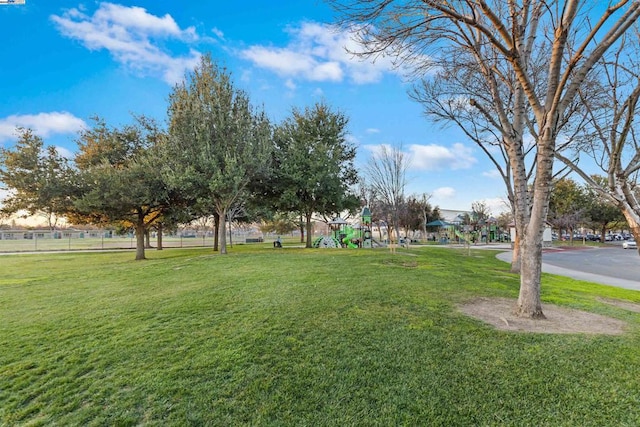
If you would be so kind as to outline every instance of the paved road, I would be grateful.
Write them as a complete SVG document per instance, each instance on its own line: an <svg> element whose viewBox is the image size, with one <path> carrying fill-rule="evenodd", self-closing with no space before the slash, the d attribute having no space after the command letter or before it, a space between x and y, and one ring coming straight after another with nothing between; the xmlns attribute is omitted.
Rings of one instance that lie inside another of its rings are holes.
<svg viewBox="0 0 640 427"><path fill-rule="evenodd" d="M545 251L543 255L543 270L551 273L566 275L583 280L631 289L640 290L640 257L636 249L623 250L620 244L602 247L578 246ZM570 270L570 274L564 270Z"/></svg>
<svg viewBox="0 0 640 427"><path fill-rule="evenodd" d="M637 250L625 250L619 245L612 244L602 247L596 247L577 245L570 247L564 247L545 250L543 254L543 271L554 274L562 275L582 280L640 291L640 257ZM510 251L499 255L500 260L510 261L511 256Z"/></svg>

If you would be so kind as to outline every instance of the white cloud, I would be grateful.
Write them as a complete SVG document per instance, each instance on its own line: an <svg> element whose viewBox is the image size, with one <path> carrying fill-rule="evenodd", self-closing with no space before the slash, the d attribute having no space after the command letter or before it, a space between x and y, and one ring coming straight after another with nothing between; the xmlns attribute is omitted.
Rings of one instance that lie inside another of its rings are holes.
<svg viewBox="0 0 640 427"><path fill-rule="evenodd" d="M392 146L388 144L380 144L376 145L366 144L361 147L371 152L373 156L379 157L383 154L383 150L385 150L389 153L391 152L392 148Z"/></svg>
<svg viewBox="0 0 640 427"><path fill-rule="evenodd" d="M472 154L472 149L460 143L456 143L449 147L434 144L426 145L413 144L409 148L410 154L412 161L412 166L416 169L430 171L448 169L454 170L467 169L473 166L478 161Z"/></svg>
<svg viewBox="0 0 640 427"><path fill-rule="evenodd" d="M162 18L149 14L144 8L138 7L130 7L109 3L102 3L100 7L93 16L96 21L105 23L110 21L117 25L149 34L167 34L181 37L185 36L192 37L194 33L193 26L183 31L179 27L175 21L169 14L165 14Z"/></svg>
<svg viewBox="0 0 640 427"><path fill-rule="evenodd" d="M482 173L483 176L494 179L497 178L501 178L500 172L496 169L491 169L493 170L489 170Z"/></svg>
<svg viewBox="0 0 640 427"><path fill-rule="evenodd" d="M73 159L75 155L72 151L64 147L58 146L55 147L59 155L60 155L65 158L69 159Z"/></svg>
<svg viewBox="0 0 640 427"><path fill-rule="evenodd" d="M312 58L308 56L291 50L268 48L260 46L253 46L242 52L243 57L250 60L260 67L269 69L283 76L297 76L303 74L312 74L312 70L317 66L317 62Z"/></svg>
<svg viewBox="0 0 640 427"><path fill-rule="evenodd" d="M251 81L252 74L251 70L243 69L240 75L240 80L244 82L248 82Z"/></svg>
<svg viewBox="0 0 640 427"><path fill-rule="evenodd" d="M86 123L81 119L67 112L52 112L48 113L41 113L33 115L12 115L0 120L0 142L16 138L16 128L19 127L31 129L37 135L43 138L46 138L53 134L65 134L74 133L86 127Z"/></svg>
<svg viewBox="0 0 640 427"><path fill-rule="evenodd" d="M295 83L291 79L287 79L285 83L285 87L289 89L290 90L294 91L297 87Z"/></svg>
<svg viewBox="0 0 640 427"><path fill-rule="evenodd" d="M441 200L445 200L454 198L456 194L456 190L454 188L450 187L442 187L435 189L432 194L433 199L441 201Z"/></svg>
<svg viewBox="0 0 640 427"><path fill-rule="evenodd" d="M293 40L285 47L254 45L240 52L242 57L252 62L258 67L267 69L283 77L290 78L297 78L310 81L321 81L340 82L347 78L355 84L362 84L378 82L388 72L398 73L389 60L383 57L374 62L357 59L351 52L357 51L358 46L352 33L337 28L333 26L310 22L305 22L299 26L288 30Z"/></svg>
<svg viewBox="0 0 640 427"><path fill-rule="evenodd" d="M225 40L224 33L219 29L215 27L210 31L217 37L217 38L224 41Z"/></svg>
<svg viewBox="0 0 640 427"><path fill-rule="evenodd" d="M349 143L353 145L358 146L360 143L359 139L355 136L351 134L346 134L345 136L345 140Z"/></svg>
<svg viewBox="0 0 640 427"><path fill-rule="evenodd" d="M410 145L405 153L407 159L410 163L410 168L414 170L421 171L454 170L467 169L473 166L478 160L473 157L471 149L460 143L456 143L449 147L434 144L424 145L414 144ZM362 147L372 152L375 155L379 155L384 146L387 150L391 150L391 146L387 144L380 144L378 145L365 145Z"/></svg>
<svg viewBox="0 0 640 427"><path fill-rule="evenodd" d="M108 3L101 3L99 8L90 16L77 9L71 9L60 16L54 15L50 17L64 36L81 41L89 50L107 49L115 60L130 68L145 74L158 75L169 84L173 84L182 79L186 70L194 68L199 61L200 53L190 48L188 55L175 56L159 47L155 40L177 39L185 43L197 40L198 37L193 26L182 30L169 14L159 17L151 14L141 7L130 7Z"/></svg>
<svg viewBox="0 0 640 427"><path fill-rule="evenodd" d="M376 134L380 133L380 130L376 128L368 128L367 130L366 128L366 133L371 134Z"/></svg>

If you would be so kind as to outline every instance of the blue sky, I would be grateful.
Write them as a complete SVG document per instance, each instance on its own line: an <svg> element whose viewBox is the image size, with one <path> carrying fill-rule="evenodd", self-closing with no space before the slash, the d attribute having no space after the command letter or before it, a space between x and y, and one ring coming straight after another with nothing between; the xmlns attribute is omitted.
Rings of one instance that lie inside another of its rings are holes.
<svg viewBox="0 0 640 427"><path fill-rule="evenodd" d="M420 106L406 96L411 84L385 60L372 63L353 59L344 48L354 45L349 35L332 26L333 12L324 2L313 0L279 1L249 0L242 2L184 0L180 2L159 1L83 2L64 0L27 0L23 5L0 5L0 28L2 64L0 68L0 145L8 147L15 141L15 126L31 127L49 143L69 155L76 150L75 138L79 129L91 123L90 118L98 115L113 127L131 122L131 113L144 114L164 122L170 90L197 62L200 55L206 52L231 71L236 85L247 91L255 106L262 106L274 123L285 119L293 107L303 108L322 100L349 116L349 139L358 146L358 164L361 168L380 144L401 146L412 161L406 193L432 194L431 203L445 209L470 210L473 201L485 201L495 214L504 209L505 188L490 162L476 146L456 129L442 129L424 117Z"/></svg>

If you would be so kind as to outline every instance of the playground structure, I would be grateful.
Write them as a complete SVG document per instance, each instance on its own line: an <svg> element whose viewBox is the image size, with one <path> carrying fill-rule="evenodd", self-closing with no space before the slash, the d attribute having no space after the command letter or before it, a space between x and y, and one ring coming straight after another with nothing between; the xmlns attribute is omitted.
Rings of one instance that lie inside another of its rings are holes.
<svg viewBox="0 0 640 427"><path fill-rule="evenodd" d="M433 227L437 229L437 232L433 234L433 240L436 240L436 233L440 243L445 244L453 243L466 244L485 244L493 242L502 241L503 237L497 224L495 221L484 221L475 225L465 225L458 223L450 223L440 220L436 220L427 224L427 227Z"/></svg>
<svg viewBox="0 0 640 427"><path fill-rule="evenodd" d="M356 227L349 225L344 219L337 217L328 223L331 229L331 236L319 236L313 243L313 248L371 248L373 239L371 230L372 218L371 212L368 207L364 207L360 215L361 217L360 225Z"/></svg>
<svg viewBox="0 0 640 427"><path fill-rule="evenodd" d="M398 236L396 241L389 235L386 242L380 243L372 238L372 215L369 207L364 207L360 214L360 223L354 226L338 216L328 223L331 231L329 236L320 236L313 243L313 248L371 248L375 245L379 246L388 247L393 251L397 245L408 247L411 238ZM447 222L440 219L429 222L426 226L437 231L431 233L433 240L443 244L457 243L466 245L479 244L485 244L502 240L502 234L494 218L471 224L464 225L460 222Z"/></svg>

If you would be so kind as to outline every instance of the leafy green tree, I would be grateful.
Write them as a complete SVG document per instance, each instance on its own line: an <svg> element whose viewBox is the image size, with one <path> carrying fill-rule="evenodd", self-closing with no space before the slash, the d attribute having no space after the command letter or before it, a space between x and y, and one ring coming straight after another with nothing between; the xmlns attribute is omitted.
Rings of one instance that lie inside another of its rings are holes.
<svg viewBox="0 0 640 427"><path fill-rule="evenodd" d="M299 226L299 219L298 214L290 212L285 213L278 213L274 214L272 218L268 220L264 221L260 228L262 232L273 232L277 234L288 234L296 230Z"/></svg>
<svg viewBox="0 0 640 427"><path fill-rule="evenodd" d="M349 191L357 181L357 174L354 166L355 148L345 140L348 119L344 114L332 111L330 107L322 103L317 103L311 108L307 108L303 111L294 109L291 115L275 131L275 184L278 189L280 211L300 212L304 218L306 226L306 247L311 248L312 215L316 213L322 215L337 214L345 210L355 210L359 205L359 199Z"/></svg>
<svg viewBox="0 0 640 427"><path fill-rule="evenodd" d="M579 224L585 220L586 205L587 201L583 188L573 180L569 178L563 178L556 181L553 186L549 206L548 222L561 231L568 231L571 240L573 239L574 231Z"/></svg>
<svg viewBox="0 0 640 427"><path fill-rule="evenodd" d="M428 201L430 196L426 194L422 194L421 196L411 195L406 200L400 214L400 225L408 232L410 231L421 230L423 238L426 238L427 234L426 229L426 224L433 220L439 219L439 211L437 207L434 209Z"/></svg>
<svg viewBox="0 0 640 427"><path fill-rule="evenodd" d="M506 212L501 212L496 219L497 225L499 230L503 233L510 233L510 229L513 225L514 221L513 214L510 210Z"/></svg>
<svg viewBox="0 0 640 427"><path fill-rule="evenodd" d="M155 152L161 134L147 130L140 122L117 129L109 128L104 121L97 119L95 126L82 132L78 141L79 149L74 160L79 172L80 197L75 202L76 212L75 221L108 224L120 223L132 226L136 235L136 260L145 259L145 235L150 226L156 222L171 204L171 194L159 171L161 157Z"/></svg>
<svg viewBox="0 0 640 427"><path fill-rule="evenodd" d="M55 228L58 218L65 215L72 207L71 196L73 189L73 170L70 166L68 159L60 155L54 146L45 146L43 140L28 129L18 129L19 138L13 148L0 148L0 180L4 189L9 191L9 196L3 200L2 211L6 214L14 214L22 209L32 215L39 213L44 214L51 230Z"/></svg>
<svg viewBox="0 0 640 427"><path fill-rule="evenodd" d="M625 221L622 209L614 204L611 199L607 197L587 183L584 189L587 201L586 206L586 213L595 229L599 228L601 241L604 242L607 230L612 223L615 224ZM600 188L606 187L607 183L607 178L595 175L591 175L592 182L598 183Z"/></svg>
<svg viewBox="0 0 640 427"><path fill-rule="evenodd" d="M175 87L170 96L169 115L169 134L167 150L172 166L167 173L173 188L179 189L194 201L193 208L201 216L215 215L220 219L217 231L220 253L227 253L225 232L228 210L250 196L253 182L265 181L270 172L270 152L272 145L272 128L264 113L255 111L250 104L248 95L235 87L230 74L212 61L209 55L202 57L201 63L187 76L185 81Z"/></svg>

